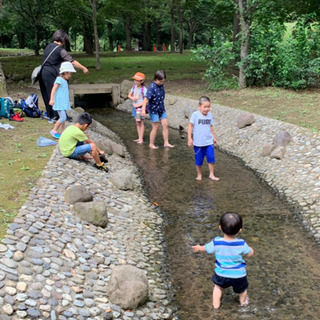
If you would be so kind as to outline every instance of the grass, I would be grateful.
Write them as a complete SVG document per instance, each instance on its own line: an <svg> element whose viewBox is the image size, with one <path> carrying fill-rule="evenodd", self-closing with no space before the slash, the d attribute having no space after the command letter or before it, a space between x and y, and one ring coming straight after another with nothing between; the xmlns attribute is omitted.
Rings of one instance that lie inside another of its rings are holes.
<svg viewBox="0 0 320 320"><path fill-rule="evenodd" d="M297 92L278 88L249 88L242 90L233 90L211 91L207 90L207 83L201 79L206 68L203 62L193 61L191 53L187 52L183 55L167 53L130 53L123 52L119 53L101 53L101 71L96 71L95 66L95 57L82 54L73 54L74 58L90 69L90 74L86 75L78 71L72 79L70 83L105 83L112 82L119 83L125 79L131 80L136 71L145 72L147 79L146 83L150 84L157 69L163 68L167 72L166 93L197 99L204 94L209 96L213 102L302 126L314 131L320 131L320 122L319 93L316 89ZM14 130L5 131L0 128L0 147L2 151L0 157L0 239L4 236L7 226L11 222L28 195L29 191L34 185L51 155L52 147L40 148L36 146L36 140L40 135L50 137L49 132L52 126L43 120L26 118L23 123L9 122L15 126ZM0 62L7 77L16 79L7 81L8 94L16 100L21 97L25 98L33 91L40 96L39 90L29 86L30 75L34 67L41 63L41 57L23 55L25 56L3 57L5 50L0 49ZM19 52L9 50L10 54ZM39 107L43 107L41 98Z"/></svg>

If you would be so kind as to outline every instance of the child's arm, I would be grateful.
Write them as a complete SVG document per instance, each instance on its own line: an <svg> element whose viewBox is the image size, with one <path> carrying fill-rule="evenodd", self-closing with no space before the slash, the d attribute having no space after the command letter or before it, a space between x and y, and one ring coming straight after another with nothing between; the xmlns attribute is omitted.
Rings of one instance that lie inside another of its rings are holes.
<svg viewBox="0 0 320 320"><path fill-rule="evenodd" d="M217 140L215 136L214 130L212 124L210 127L212 135L213 135L213 142L216 146L217 143Z"/></svg>
<svg viewBox="0 0 320 320"><path fill-rule="evenodd" d="M245 256L245 257L249 257L248 258L253 256L254 255L254 251L252 247L250 247L251 251L252 252L250 252L246 255Z"/></svg>
<svg viewBox="0 0 320 320"><path fill-rule="evenodd" d="M57 84L56 82L53 86L52 90L51 91L49 105L53 106L54 104L54 97L57 90L59 86L58 82Z"/></svg>
<svg viewBox="0 0 320 320"><path fill-rule="evenodd" d="M133 104L133 107L136 108L136 109L141 107L143 103L136 103L138 104Z"/></svg>
<svg viewBox="0 0 320 320"><path fill-rule="evenodd" d="M145 116L146 114L146 106L148 102L148 100L145 96L142 103L142 107L141 116Z"/></svg>
<svg viewBox="0 0 320 320"><path fill-rule="evenodd" d="M132 100L134 99L134 96L132 91L131 89L128 95L128 98Z"/></svg>
<svg viewBox="0 0 320 320"><path fill-rule="evenodd" d="M194 124L190 122L188 128L188 145L190 148L193 144L192 134L194 125L192 125Z"/></svg>
<svg viewBox="0 0 320 320"><path fill-rule="evenodd" d="M197 246L192 246L192 248L195 253L198 252L205 252L206 251L205 246L195 245Z"/></svg>

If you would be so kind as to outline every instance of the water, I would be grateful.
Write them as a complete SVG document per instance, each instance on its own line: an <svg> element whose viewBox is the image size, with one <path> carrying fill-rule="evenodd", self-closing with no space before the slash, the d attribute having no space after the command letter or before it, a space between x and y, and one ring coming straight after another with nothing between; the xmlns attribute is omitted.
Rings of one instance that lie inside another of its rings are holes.
<svg viewBox="0 0 320 320"><path fill-rule="evenodd" d="M241 161L216 151L216 175L222 179L216 183L206 178L209 174L206 163L203 168L203 181L195 181L196 175L192 149L187 147L186 135L174 130L170 130L170 142L177 146L173 149L164 149L152 150L148 148L148 139L150 127L146 128L145 145L138 145L132 141L137 138L135 123L131 116L114 110L89 110L96 119L120 135L141 171L150 200L157 203L166 217L164 229L167 241L167 251L171 281L174 285L175 301L179 308L178 315L180 320L192 320L219 319L223 320L248 319L273 319L277 320L302 319L320 319L320 249L301 226L298 218L291 212L289 207L281 200L249 170L244 167ZM247 261L250 303L248 307L239 308L237 297L230 288L224 291L221 308L218 313L213 311L211 306L213 265L214 257L205 253L194 254L191 249L191 245L208 243L213 237L220 235L218 228L219 217L226 211L235 211L243 215L244 227L241 235L255 251L255 255ZM156 144L162 145L161 130Z"/></svg>

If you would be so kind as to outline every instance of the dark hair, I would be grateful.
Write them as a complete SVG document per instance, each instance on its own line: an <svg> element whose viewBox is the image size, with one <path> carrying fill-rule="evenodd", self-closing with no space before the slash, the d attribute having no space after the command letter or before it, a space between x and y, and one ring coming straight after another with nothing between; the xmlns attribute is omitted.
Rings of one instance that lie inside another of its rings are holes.
<svg viewBox="0 0 320 320"><path fill-rule="evenodd" d="M53 35L53 41L61 42L63 44L67 43L68 41L69 43L69 38L67 33L65 31L61 30L57 30Z"/></svg>
<svg viewBox="0 0 320 320"><path fill-rule="evenodd" d="M90 125L92 122L92 118L90 114L86 112L84 112L79 115L77 119L77 123L82 124L80 125L86 124Z"/></svg>
<svg viewBox="0 0 320 320"><path fill-rule="evenodd" d="M163 70L160 70L156 71L156 72L154 76L154 80L162 80L166 79L166 72Z"/></svg>
<svg viewBox="0 0 320 320"><path fill-rule="evenodd" d="M201 105L205 102L210 102L210 98L206 96L201 96L199 100L199 105Z"/></svg>
<svg viewBox="0 0 320 320"><path fill-rule="evenodd" d="M223 233L227 235L232 236L236 235L240 230L242 227L242 220L241 216L237 213L233 212L227 212L223 214L220 219L220 226Z"/></svg>

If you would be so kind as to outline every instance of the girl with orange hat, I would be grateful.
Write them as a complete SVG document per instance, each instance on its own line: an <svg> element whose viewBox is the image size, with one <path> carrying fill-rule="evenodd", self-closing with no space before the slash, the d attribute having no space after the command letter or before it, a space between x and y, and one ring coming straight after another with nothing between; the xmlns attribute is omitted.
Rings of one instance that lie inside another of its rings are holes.
<svg viewBox="0 0 320 320"><path fill-rule="evenodd" d="M128 95L128 98L132 100L132 115L135 116L138 135L138 139L133 140L139 144L143 144L144 129L145 131L144 124L144 118L141 114L142 108L142 103L145 96L147 92L147 88L146 88L144 83L145 79L145 75L140 72L138 72L133 76L134 84Z"/></svg>

